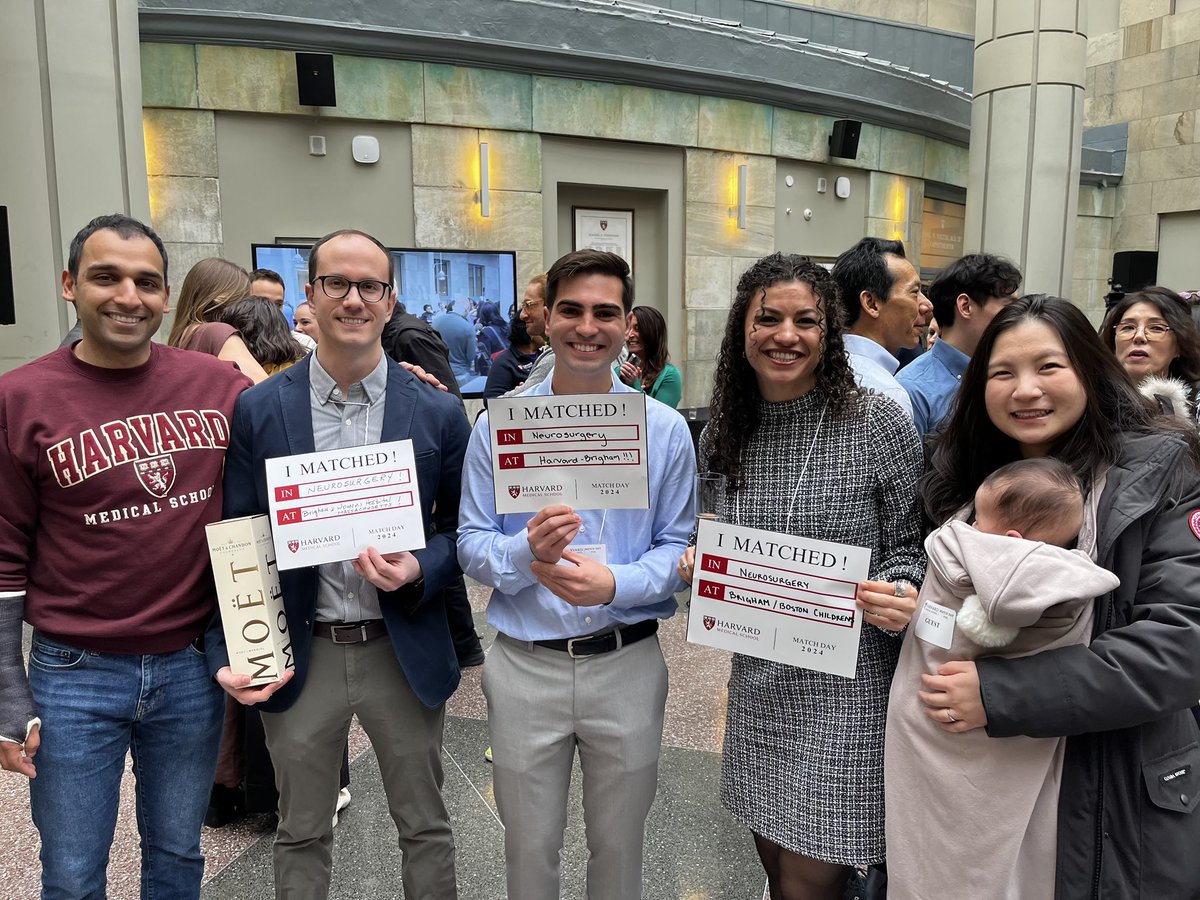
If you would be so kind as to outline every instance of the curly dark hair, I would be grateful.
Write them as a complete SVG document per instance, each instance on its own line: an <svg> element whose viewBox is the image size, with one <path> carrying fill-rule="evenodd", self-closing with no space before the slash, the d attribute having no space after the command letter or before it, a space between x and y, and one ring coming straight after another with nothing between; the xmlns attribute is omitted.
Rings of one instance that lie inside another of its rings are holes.
<svg viewBox="0 0 1200 900"><path fill-rule="evenodd" d="M743 473L742 449L747 439L757 431L760 423L758 400L761 396L755 373L745 354L746 318L752 302L764 303L766 288L795 281L807 284L818 301L823 317L821 325L821 358L815 370L815 389L827 399L829 415L840 417L860 409L862 394L858 391L843 345L843 311L836 282L826 269L805 256L777 252L757 261L740 278L717 359L706 445L708 470L726 475L729 490L737 490Z"/></svg>
<svg viewBox="0 0 1200 900"><path fill-rule="evenodd" d="M1050 454L1068 464L1083 483L1088 483L1098 469L1116 462L1126 435L1167 432L1178 435L1188 444L1193 462L1200 458L1200 446L1193 426L1183 424L1175 416L1159 416L1137 391L1125 370L1101 341L1083 312L1068 300L1043 294L1031 294L1009 304L989 324L964 374L947 423L937 436L929 471L922 481L922 495L929 520L940 525L972 497L985 478L999 467L1022 457L1018 443L998 429L987 411L985 394L991 355L996 342L1005 332L1028 323L1041 323L1055 331L1080 382L1087 403L1078 422L1059 438Z"/></svg>

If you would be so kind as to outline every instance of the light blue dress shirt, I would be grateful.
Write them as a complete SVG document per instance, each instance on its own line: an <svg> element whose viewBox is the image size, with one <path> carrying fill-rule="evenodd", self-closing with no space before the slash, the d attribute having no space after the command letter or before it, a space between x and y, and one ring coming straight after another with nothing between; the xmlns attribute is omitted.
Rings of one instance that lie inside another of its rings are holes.
<svg viewBox="0 0 1200 900"><path fill-rule="evenodd" d="M843 335L844 346L852 369L860 387L869 388L888 397L897 403L911 418L913 414L913 407L908 395L895 376L900 362L883 347L871 339L858 335L848 333Z"/></svg>
<svg viewBox="0 0 1200 900"><path fill-rule="evenodd" d="M943 419L948 415L970 357L942 340L938 340L928 352L923 354L899 372L895 378L907 392L913 405L914 423L922 437L938 428Z"/></svg>
<svg viewBox="0 0 1200 900"><path fill-rule="evenodd" d="M674 570L694 528L693 488L696 471L695 454L686 421L673 409L647 396L647 422L649 509L576 510L583 520L576 544L606 544L606 563L615 578L615 597L608 605L575 608L540 585L530 569L534 560L525 528L533 513L497 515L495 508L488 420L486 411L477 420L465 455L457 555L465 574L494 588L487 610L488 621L501 633L523 641L572 638L654 618L670 618L677 608L673 594L685 586ZM553 395L551 376L525 393L525 397ZM638 393L614 378L612 393Z"/></svg>

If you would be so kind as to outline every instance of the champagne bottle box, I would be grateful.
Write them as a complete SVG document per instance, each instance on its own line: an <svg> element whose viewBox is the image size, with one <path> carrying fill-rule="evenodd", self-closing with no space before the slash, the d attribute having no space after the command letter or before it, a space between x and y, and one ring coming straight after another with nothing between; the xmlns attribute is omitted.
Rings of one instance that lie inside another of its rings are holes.
<svg viewBox="0 0 1200 900"><path fill-rule="evenodd" d="M217 593L217 600L232 673L251 675L251 685L261 685L277 681L295 667L268 515L255 515L206 525L206 534Z"/></svg>

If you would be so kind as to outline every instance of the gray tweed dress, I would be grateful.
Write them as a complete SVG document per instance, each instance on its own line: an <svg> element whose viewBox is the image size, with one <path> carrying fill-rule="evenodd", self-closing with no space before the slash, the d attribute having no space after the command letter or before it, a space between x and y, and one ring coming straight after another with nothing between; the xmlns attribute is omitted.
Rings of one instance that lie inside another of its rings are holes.
<svg viewBox="0 0 1200 900"><path fill-rule="evenodd" d="M721 800L734 816L756 833L793 852L836 864L878 863L884 855L883 743L889 687L898 656L900 638L864 624L854 680L736 654L733 659L720 787ZM917 502L917 481L924 469L921 446L910 418L889 399L868 393L864 411L838 419L822 414L824 399L816 390L794 401L761 404L761 426L743 447L744 487L727 501L726 516L735 525L788 532L788 505L801 478L789 533L871 548L871 579L921 582L925 567Z"/></svg>

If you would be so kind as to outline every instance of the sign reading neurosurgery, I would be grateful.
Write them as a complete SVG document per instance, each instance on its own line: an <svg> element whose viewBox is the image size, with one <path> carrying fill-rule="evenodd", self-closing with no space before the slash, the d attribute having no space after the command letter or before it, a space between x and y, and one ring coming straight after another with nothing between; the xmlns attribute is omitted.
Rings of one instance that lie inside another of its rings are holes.
<svg viewBox="0 0 1200 900"><path fill-rule="evenodd" d="M870 549L809 539L701 519L698 526L697 549L689 613L687 639L692 642L854 679L863 612L854 605L858 583L868 577Z"/></svg>
<svg viewBox="0 0 1200 900"><path fill-rule="evenodd" d="M425 536L411 439L371 445L268 459L266 469L272 534L279 570L350 560L370 546L383 553L425 548Z"/></svg>
<svg viewBox="0 0 1200 900"><path fill-rule="evenodd" d="M643 393L617 393L501 398L490 400L488 411L496 510L498 514L534 512L550 504L565 504L582 509L649 508L646 450L646 407Z"/></svg>

